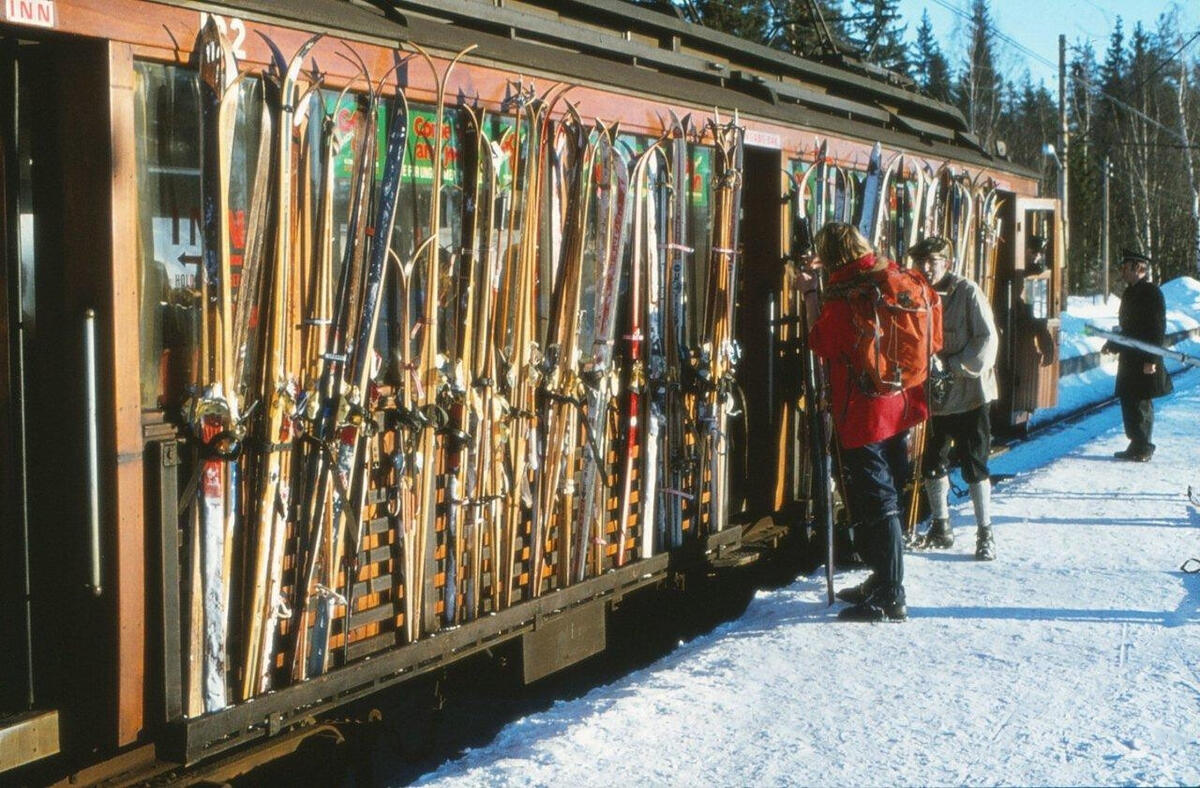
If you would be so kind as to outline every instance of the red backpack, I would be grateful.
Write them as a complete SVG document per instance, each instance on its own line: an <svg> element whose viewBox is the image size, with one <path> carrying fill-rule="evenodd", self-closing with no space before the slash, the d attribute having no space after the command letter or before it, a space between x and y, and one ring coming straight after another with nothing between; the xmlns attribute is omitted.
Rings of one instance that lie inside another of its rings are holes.
<svg viewBox="0 0 1200 788"><path fill-rule="evenodd" d="M914 269L898 269L889 265L881 270L868 271L843 284L830 288L825 297L847 301L851 314L851 326L855 336L854 345L846 359L850 367L850 378L863 392L871 396L887 396L924 383L928 376L931 357L942 348L942 316L940 300L923 275Z"/></svg>

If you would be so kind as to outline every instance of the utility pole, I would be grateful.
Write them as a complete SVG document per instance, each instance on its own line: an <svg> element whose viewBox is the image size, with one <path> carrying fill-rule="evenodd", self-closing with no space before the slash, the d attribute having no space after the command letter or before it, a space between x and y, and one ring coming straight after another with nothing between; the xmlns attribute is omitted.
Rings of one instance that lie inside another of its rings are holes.
<svg viewBox="0 0 1200 788"><path fill-rule="evenodd" d="M1101 263L1103 275L1103 293L1104 303L1108 303L1110 291L1110 207L1109 199L1110 179L1110 160L1106 154L1102 161L1103 213L1102 228L1103 232L1102 239L1102 258Z"/></svg>
<svg viewBox="0 0 1200 788"><path fill-rule="evenodd" d="M1058 149L1061 155L1061 165L1059 171L1059 195L1060 199L1062 242L1061 259L1065 295L1070 292L1069 259L1069 204L1068 200L1069 166L1068 128L1066 97L1066 34L1059 34L1059 141Z"/></svg>

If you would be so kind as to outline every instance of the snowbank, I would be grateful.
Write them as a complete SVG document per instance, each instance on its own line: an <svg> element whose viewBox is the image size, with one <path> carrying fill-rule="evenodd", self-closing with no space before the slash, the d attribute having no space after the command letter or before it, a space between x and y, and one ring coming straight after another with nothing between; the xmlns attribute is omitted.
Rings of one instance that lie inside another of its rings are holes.
<svg viewBox="0 0 1200 788"><path fill-rule="evenodd" d="M1100 296L1070 296L1066 310L1061 313L1060 360L1067 360L1099 352L1106 340L1084 334L1084 327L1089 324L1108 329L1116 326L1120 299L1112 296L1106 304ZM1031 424L1035 426L1051 422L1062 415L1074 412L1112 396L1116 367L1116 355L1101 356L1099 366L1060 378L1058 405L1054 408L1044 409L1033 414ZM1200 281L1190 277L1178 277L1161 286L1167 308L1167 334L1200 329ZM1176 349L1189 354L1200 354L1200 340L1189 339L1174 345ZM1184 367L1180 362L1168 360L1166 368L1174 374Z"/></svg>

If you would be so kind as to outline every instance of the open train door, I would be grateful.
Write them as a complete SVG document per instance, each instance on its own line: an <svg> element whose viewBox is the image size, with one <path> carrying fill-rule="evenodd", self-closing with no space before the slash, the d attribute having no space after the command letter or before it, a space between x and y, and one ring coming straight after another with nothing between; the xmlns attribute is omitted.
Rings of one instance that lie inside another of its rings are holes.
<svg viewBox="0 0 1200 788"><path fill-rule="evenodd" d="M1012 240L1000 272L999 295L1003 301L1000 358L1001 378L1008 384L1002 388L1000 406L1008 426L1024 430L1033 411L1058 405L1060 322L1063 295L1062 290L1063 242L1060 218L1061 205L1056 198L1017 198L1012 201L1006 223L1013 228Z"/></svg>
<svg viewBox="0 0 1200 788"><path fill-rule="evenodd" d="M773 511L773 474L765 471L774 466L771 404L773 395L769 388L773 384L766 372L771 363L771 303L779 279L783 256L781 237L780 195L786 192L783 152L775 135L748 133L744 152L741 236L743 259L739 284L737 334L742 350L738 381L744 393L744 413L738 431L746 437L745 451L737 447L738 454L731 464L734 488L743 490L748 514L756 516Z"/></svg>

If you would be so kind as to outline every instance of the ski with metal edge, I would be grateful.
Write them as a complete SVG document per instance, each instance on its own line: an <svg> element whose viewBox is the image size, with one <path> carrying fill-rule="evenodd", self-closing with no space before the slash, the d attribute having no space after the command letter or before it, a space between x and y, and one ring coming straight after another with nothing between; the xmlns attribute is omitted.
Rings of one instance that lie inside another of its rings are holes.
<svg viewBox="0 0 1200 788"><path fill-rule="evenodd" d="M421 242L406 261L389 249L389 256L394 264L400 307L399 323L404 327L405 339L396 348L398 365L404 376L399 392L395 417L400 420L398 455L392 459L399 479L396 483L401 534L402 579L404 591L404 629L407 642L413 642L420 637L420 609L421 605L423 556L419 537L422 524L417 515L417 473L424 459L418 454L420 437L428 426L422 413L416 410L415 403L421 391L411 340L418 326L413 316L413 304L417 289L413 276L416 266L436 240L433 235Z"/></svg>
<svg viewBox="0 0 1200 788"><path fill-rule="evenodd" d="M260 307L261 338L257 360L258 395L266 410L258 414L256 428L258 472L254 475L257 485L248 542L254 554L245 556L251 586L248 590L248 619L243 642L245 657L242 667L242 696L247 699L267 688L267 677L273 667L265 656L272 652L280 602L270 595L282 570L282 546L290 505L288 483L290 476L296 382L293 370L287 369L290 331L288 309L292 256L293 123L300 92L298 81L303 61L320 36L315 35L303 44L290 62L286 60L270 40L264 37L272 51L272 64L263 79L265 99L273 116L272 176L271 259L266 297Z"/></svg>
<svg viewBox="0 0 1200 788"><path fill-rule="evenodd" d="M908 188L905 228L906 235L904 240L905 254L920 240L924 194L924 183L920 162L912 161L911 166L906 172Z"/></svg>
<svg viewBox="0 0 1200 788"><path fill-rule="evenodd" d="M863 195L860 205L860 212L857 223L857 228L868 241L872 242L875 237L878 224L878 217L881 210L881 199L884 193L883 186L884 173L881 163L881 145L877 142L873 147L869 158L867 172L863 187Z"/></svg>
<svg viewBox="0 0 1200 788"><path fill-rule="evenodd" d="M1188 354L1131 337L1115 331L1106 330L1088 323L1084 328L1086 334L1103 338L1116 344L1179 362L1188 366L1200 367L1200 357Z"/></svg>
<svg viewBox="0 0 1200 788"><path fill-rule="evenodd" d="M339 429L340 446L344 449L353 444L353 451L339 451L339 461L348 454L353 458L348 486L349 504L342 507L334 524L331 568L341 567L344 575L345 623L343 631L343 648L348 646L354 607L354 588L358 580L359 556L363 538L367 495L370 484L370 451L374 443L376 426L374 401L377 397L373 380L378 363L375 346L378 335L387 265L399 199L401 176L408 135L409 108L402 86L397 82L387 123L383 173L379 183L374 222L367 231L368 247L361 306L345 381L349 384L348 404Z"/></svg>
<svg viewBox="0 0 1200 788"><path fill-rule="evenodd" d="M362 277L367 235L366 223L376 160L376 111L378 96L363 62L357 64L368 88L365 94L355 95L355 125L348 220L337 285L333 298L333 315L321 361L319 378L309 396L316 398L309 408L307 435L317 449L309 454L307 496L301 510L301 530L309 534L310 552L302 567L304 594L301 600L301 610L316 603L307 649L297 648L293 657L292 674L295 681L325 672L329 631L336 606L345 602L337 591L338 555L343 536L335 530L351 503L349 489L354 454L353 449L354 430L343 426L350 409L347 398L351 391L346 376L350 340L358 316L352 298ZM345 90L330 112L340 114ZM301 617L297 627L307 627L306 615Z"/></svg>
<svg viewBox="0 0 1200 788"><path fill-rule="evenodd" d="M668 360L665 344L666 257L669 244L672 177L669 157L665 154L654 159L654 187L646 230L648 240L645 278L647 395L644 399L642 421L645 426L639 496L642 506L639 558L649 558L655 551L667 548L667 529L664 490L669 452L666 445L667 375Z"/></svg>
<svg viewBox="0 0 1200 788"><path fill-rule="evenodd" d="M593 185L595 211L590 215L593 231L592 272L593 296L590 302L592 319L591 348L584 351L580 374L586 389L585 435L575 542L573 577L577 583L587 576L590 551L594 575L600 573L605 551L605 531L608 520L608 455L611 445L610 414L615 405L619 383L613 369L613 355L617 313L617 300L620 289L626 239L629 164L618 144L619 124L606 125L597 121L596 176Z"/></svg>
<svg viewBox="0 0 1200 788"><path fill-rule="evenodd" d="M809 330L816 319L817 307L809 294L802 293L799 298L800 314L800 339L805 349L804 395L806 408L807 444L810 452L811 476L810 496L814 503L814 516L818 527L824 530L826 537L826 579L828 603L832 605L835 601L833 579L836 561L834 511L829 420L829 400L827 394L827 377L824 362L809 349Z"/></svg>
<svg viewBox="0 0 1200 788"><path fill-rule="evenodd" d="M568 104L566 116L554 126L552 147L556 162L551 180L560 203L561 216L550 216L551 225L561 225L557 247L559 256L550 290L550 309L541 370L541 422L544 447L531 544L530 597L540 597L552 528L557 527L558 552L555 569L561 584L568 582L575 483L575 467L581 385L578 375L578 337L581 267L595 147L588 144L588 131L572 105Z"/></svg>
<svg viewBox="0 0 1200 788"><path fill-rule="evenodd" d="M349 86L341 92L323 118L324 176L320 225L330 237L322 239L320 268L332 268L332 206L334 147L352 146L352 173L347 228L337 285L330 299L317 368L305 387L304 420L309 451L304 472L305 485L298 528L306 548L299 557L296 636L291 668L295 682L325 671L330 625L336 605L346 601L336 592L339 567L335 558L340 540L337 528L350 504L348 492L353 453L343 442L353 439L353 431L345 432L341 429L342 416L348 411L343 397L349 393L344 377L352 320L350 297L353 281L361 277L365 237L366 204L374 174L376 93L364 63L357 64L367 85L367 94L354 96L356 122L345 140L334 139L335 128ZM310 314L308 320L319 325L326 317ZM310 607L316 607L310 631L308 620Z"/></svg>
<svg viewBox="0 0 1200 788"><path fill-rule="evenodd" d="M706 312L708 336L707 385L705 420L707 431L704 455L708 467L709 487L709 532L722 531L728 523L729 505L728 475L729 449L728 421L734 410L735 371L738 358L738 348L733 336L737 274L738 215L740 202L741 154L744 129L738 124L736 113L730 122L722 123L717 115L708 123L714 141L713 240L710 256L710 282Z"/></svg>
<svg viewBox="0 0 1200 788"><path fill-rule="evenodd" d="M664 320L665 392L664 411L666 438L664 483L669 485L663 492L663 515L665 519L666 549L675 549L683 544L683 501L691 496L685 491L687 478L693 468L686 443L686 405L683 393L682 369L692 361L687 348L687 305L689 257L695 252L690 245L689 226L691 162L689 149L690 115L680 120L672 113L670 134L671 186L666 238L665 251L665 311Z"/></svg>
<svg viewBox="0 0 1200 788"><path fill-rule="evenodd" d="M489 595L492 611L498 610L501 602L502 570L506 563L503 554L506 497L511 484L505 460L507 436L505 425L508 406L501 384L501 351L504 327L500 294L510 256L512 226L505 221L511 221L516 158L519 152L518 128L510 128L501 132L499 141L491 143L489 168L491 193L487 230L480 240L487 245L483 287L486 297L480 301L480 324L476 331L477 343L476 355L477 371L472 387L482 393L483 425L480 430L481 474L477 499L484 514L488 537ZM507 178L501 178L506 160L511 163ZM479 607L481 613L483 604L481 587Z"/></svg>
<svg viewBox="0 0 1200 788"><path fill-rule="evenodd" d="M322 360L333 324L332 260L333 224L333 187L336 138L332 114L322 111L320 123L310 122L310 132L320 129L315 149L311 142L305 151L312 176L307 179L317 184L316 217L303 234L313 244L309 254L301 256L311 260L303 301L307 315L302 326L304 378L301 382L302 402L298 409L307 440L311 438L309 431L319 407ZM293 585L292 607L294 623L291 629L291 676L293 681L304 678L295 674L296 656L307 651L309 640L308 615L316 553L320 545L320 532L324 519L326 501L311 488L317 480L314 471L321 461L321 447L310 439L301 443L300 469L297 474L298 496L301 506L296 526L296 579ZM308 509L310 503L321 507L320 518ZM315 91L311 101L321 101L320 91Z"/></svg>
<svg viewBox="0 0 1200 788"><path fill-rule="evenodd" d="M227 704L227 651L229 586L227 566L237 521L236 461L241 442L237 431L240 408L233 377L229 183L240 76L229 44L211 18L201 31L196 44L199 69L202 144L201 149L203 256L198 268L201 297L201 316L199 388L186 407L188 421L198 446L199 479L193 527L199 531L191 561L198 563L200 582L191 589L204 599L190 604L192 633L203 632L199 645L203 658L188 683L202 685L203 711L217 711Z"/></svg>
<svg viewBox="0 0 1200 788"><path fill-rule="evenodd" d="M786 259L780 275L777 315L772 329L775 343L772 361L780 367L773 386L778 387L780 403L774 408L776 421L776 473L773 508L780 511L791 502L807 495L808 476L811 472L803 453L807 445L804 435L803 409L806 402L803 383L804 371L799 324L801 312L798 269L812 253L812 237L807 205L807 190L813 165L803 173L790 178L790 189L782 196L787 242Z"/></svg>
<svg viewBox="0 0 1200 788"><path fill-rule="evenodd" d="M895 214L896 205L894 188L896 184L896 170L902 165L902 158L900 154L894 154L888 158L888 163L883 166L875 207L874 227L866 238L877 251L888 258L890 236L895 233L884 234Z"/></svg>
<svg viewBox="0 0 1200 788"><path fill-rule="evenodd" d="M982 282L989 304L994 296L996 277L996 264L1000 240L1002 238L1003 222L1000 212L1004 202L1001 198L997 189L991 188L988 197L988 205L984 213L983 244L984 261L982 278Z"/></svg>
<svg viewBox="0 0 1200 788"><path fill-rule="evenodd" d="M440 451L443 440L436 427L436 413L443 384L443 372L438 363L439 348L438 321L442 301L441 286L442 270L440 259L442 251L440 241L436 240L427 247L422 273L424 303L421 318L421 351L417 364L422 386L414 405L429 423L421 431L418 450L423 464L415 469L417 480L417 555L423 556L422 591L419 632L438 629L435 592L437 537L437 492ZM438 71L429 53L409 41L409 45L424 59L433 75L436 87L436 103L434 124L435 138L432 154L432 198L426 238L439 239L441 230L441 198L443 166L445 104L447 83L456 64L477 47L473 45L455 54L443 71Z"/></svg>
<svg viewBox="0 0 1200 788"><path fill-rule="evenodd" d="M490 546L490 568L494 575L497 566L500 487L494 466L499 460L494 451L499 420L495 397L496 364L493 326L499 280L499 251L494 240L496 213L500 206L498 173L504 159L503 148L491 141L486 131L487 112L476 106L463 106L464 130L463 156L464 188L468 187L474 205L470 212L471 221L463 224L464 253L470 255L471 264L467 273L471 295L467 309L470 328L463 340L463 364L467 377L467 405L469 442L464 477L467 499L467 550L470 556L470 570L464 592L467 620L475 620L482 612L484 574L485 536Z"/></svg>
<svg viewBox="0 0 1200 788"><path fill-rule="evenodd" d="M504 360L503 380L506 397L505 421L508 474L504 515L501 578L504 606L512 605L526 512L535 508L534 492L539 465L536 394L541 374L541 351L537 339L537 283L539 244L542 236L540 207L547 187L546 166L551 108L570 87L560 85L550 89L543 97L537 98L531 89L518 84L508 102L513 108L517 131L517 146L525 153L513 155L519 171L515 193L522 196L520 207L514 198L509 217L509 237L519 231L519 238L508 247L503 293L499 300L503 308L498 328ZM525 144L521 146L520 129L525 125Z"/></svg>
<svg viewBox="0 0 1200 788"><path fill-rule="evenodd" d="M657 139L635 159L629 187L633 190L633 221L629 276L628 332L624 337L626 348L626 370L625 433L622 481L618 520L618 538L616 566L623 566L626 560L630 518L633 513L633 478L635 470L635 454L641 447L642 392L645 388L645 371L642 356L643 340L645 271L652 246L657 244L657 237L651 235L652 214L654 210L653 191L650 180L653 171L651 162L666 160L661 148L666 138ZM639 515L639 528L644 530L653 528Z"/></svg>
<svg viewBox="0 0 1200 788"><path fill-rule="evenodd" d="M457 336L457 361L462 389L450 414L452 434L461 438L450 450L447 473L447 491L448 519L454 521L456 564L459 569L456 597L460 594L464 603L455 613L465 621L476 618L482 546L482 512L476 501L479 456L478 435L481 428L481 393L474 385L477 367L475 334L480 328L479 302L487 297L482 278L487 259L486 248L480 241L481 225L490 233L490 223L486 214L490 207L490 184L485 182L488 177L490 156L482 126L483 110L477 105L468 104L460 95L458 111L461 206L461 230L456 302L462 327ZM444 610L446 624L456 623Z"/></svg>
<svg viewBox="0 0 1200 788"><path fill-rule="evenodd" d="M807 176L811 178L811 187L813 206L811 214L813 218L812 229L814 234L827 222L826 193L826 172L828 168L828 140L823 140L818 147L815 160Z"/></svg>

